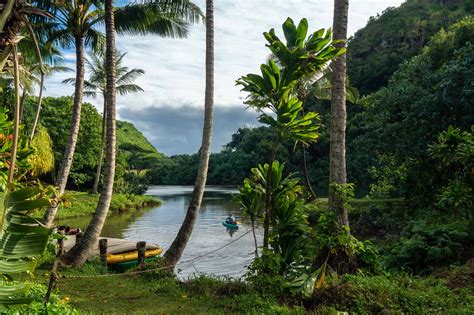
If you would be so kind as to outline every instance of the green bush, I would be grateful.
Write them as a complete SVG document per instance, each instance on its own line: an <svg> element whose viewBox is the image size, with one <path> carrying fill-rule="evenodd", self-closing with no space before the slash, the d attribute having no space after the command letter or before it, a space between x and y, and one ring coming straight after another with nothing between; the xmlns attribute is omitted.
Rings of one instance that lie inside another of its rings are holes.
<svg viewBox="0 0 474 315"><path fill-rule="evenodd" d="M392 246L385 259L385 263L388 268L397 269L403 269L413 272L417 274L430 272L440 267L460 262L463 253L474 240L474 228L471 223L464 221L459 221L449 224L438 224L430 225L423 221L410 222L414 226L404 231L404 236Z"/></svg>
<svg viewBox="0 0 474 315"><path fill-rule="evenodd" d="M332 285L326 288L316 291L312 298L305 303L308 308L315 309L327 309L332 308L341 311L348 311L352 314L470 314L474 311L474 304L473 287L452 289L447 286L446 280L431 278L419 278L406 275L390 275L368 276L360 273L359 275L347 275L334 281Z"/></svg>

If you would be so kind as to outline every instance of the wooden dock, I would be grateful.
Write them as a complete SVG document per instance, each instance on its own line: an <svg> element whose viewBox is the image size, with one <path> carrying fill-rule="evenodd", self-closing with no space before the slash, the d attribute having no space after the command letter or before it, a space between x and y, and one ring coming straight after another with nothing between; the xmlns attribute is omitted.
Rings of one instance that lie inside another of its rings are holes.
<svg viewBox="0 0 474 315"><path fill-rule="evenodd" d="M138 241L127 240L116 238L110 238L102 237L99 239L107 239L107 253L112 254L122 253L124 252L133 251L137 249L137 245ZM67 239L64 242L64 250L67 252L73 247L76 242L76 235L66 235ZM96 244L93 250L92 256L99 256L99 244ZM156 249L160 248L157 244L146 244L146 249Z"/></svg>

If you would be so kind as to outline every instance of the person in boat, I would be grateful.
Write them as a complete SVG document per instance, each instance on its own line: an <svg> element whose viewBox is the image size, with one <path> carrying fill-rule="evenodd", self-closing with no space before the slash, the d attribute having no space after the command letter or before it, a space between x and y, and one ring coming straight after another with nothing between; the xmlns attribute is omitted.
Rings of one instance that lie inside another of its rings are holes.
<svg viewBox="0 0 474 315"><path fill-rule="evenodd" d="M226 223L230 224L234 224L234 225L236 224L236 220L232 213L230 213L226 220Z"/></svg>

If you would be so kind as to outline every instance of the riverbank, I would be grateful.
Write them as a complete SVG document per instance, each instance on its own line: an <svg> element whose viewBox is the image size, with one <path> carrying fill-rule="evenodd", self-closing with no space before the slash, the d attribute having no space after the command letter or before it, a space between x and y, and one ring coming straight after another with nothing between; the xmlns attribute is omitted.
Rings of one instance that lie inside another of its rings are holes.
<svg viewBox="0 0 474 315"><path fill-rule="evenodd" d="M99 198L99 194L90 194L85 192L67 191L65 195L67 202L67 206L62 206L58 212L57 219L62 219L86 216L91 216L94 212ZM114 194L110 206L109 215L113 214L131 212L135 212L144 209L161 205L162 201L156 197L147 195Z"/></svg>

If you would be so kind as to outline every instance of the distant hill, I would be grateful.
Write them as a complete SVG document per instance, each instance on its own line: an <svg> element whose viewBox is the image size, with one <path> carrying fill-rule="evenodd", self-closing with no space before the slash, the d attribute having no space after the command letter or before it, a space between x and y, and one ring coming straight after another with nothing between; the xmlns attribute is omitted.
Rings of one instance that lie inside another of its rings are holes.
<svg viewBox="0 0 474 315"><path fill-rule="evenodd" d="M116 127L117 125L117 143L118 147L126 148L131 145L140 147L144 151L148 151L151 153L156 154L156 156L160 157L162 156L157 150L139 130L130 122L122 121L117 120Z"/></svg>
<svg viewBox="0 0 474 315"><path fill-rule="evenodd" d="M355 33L348 46L349 59L348 64L348 71L351 82L362 94L368 94L386 85L390 77L399 67L402 62L420 53L431 37L442 28L446 28L456 21L465 16L474 14L474 0L408 0L399 7L386 9L381 15L370 18L366 26Z"/></svg>

